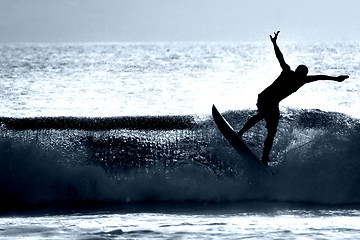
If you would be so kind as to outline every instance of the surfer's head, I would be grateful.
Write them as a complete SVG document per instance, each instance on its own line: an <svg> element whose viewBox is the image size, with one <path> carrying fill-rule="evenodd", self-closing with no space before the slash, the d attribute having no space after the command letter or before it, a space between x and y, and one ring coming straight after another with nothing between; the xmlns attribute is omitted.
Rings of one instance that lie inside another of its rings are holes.
<svg viewBox="0 0 360 240"><path fill-rule="evenodd" d="M308 68L304 65L300 65L296 68L295 72L300 75L305 77L306 76L308 72Z"/></svg>

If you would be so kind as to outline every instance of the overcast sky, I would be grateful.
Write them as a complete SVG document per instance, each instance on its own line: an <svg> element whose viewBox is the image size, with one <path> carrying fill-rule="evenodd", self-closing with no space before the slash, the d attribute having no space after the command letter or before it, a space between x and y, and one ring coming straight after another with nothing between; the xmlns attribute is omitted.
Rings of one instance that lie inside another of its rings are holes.
<svg viewBox="0 0 360 240"><path fill-rule="evenodd" d="M268 40L268 35L274 31L281 30L283 38L290 41L360 41L360 0L303 0L299 1L287 0L146 0L0 0L0 42L62 42L145 41L259 41Z"/></svg>

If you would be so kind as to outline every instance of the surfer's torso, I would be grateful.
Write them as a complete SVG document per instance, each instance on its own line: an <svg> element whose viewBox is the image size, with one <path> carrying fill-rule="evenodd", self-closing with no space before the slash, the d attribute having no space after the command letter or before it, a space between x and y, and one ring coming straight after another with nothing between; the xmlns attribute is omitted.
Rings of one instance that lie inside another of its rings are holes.
<svg viewBox="0 0 360 240"><path fill-rule="evenodd" d="M290 68L283 70L277 79L268 87L259 94L259 99L261 99L269 104L271 103L274 104L279 104L279 102L290 95L295 92L302 86L306 83L305 78L301 76L300 76L293 71Z"/></svg>

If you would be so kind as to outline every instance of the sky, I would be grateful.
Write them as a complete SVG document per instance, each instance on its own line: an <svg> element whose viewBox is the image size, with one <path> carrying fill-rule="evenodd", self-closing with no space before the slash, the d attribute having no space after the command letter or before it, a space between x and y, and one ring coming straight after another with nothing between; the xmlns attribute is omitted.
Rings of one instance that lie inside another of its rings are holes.
<svg viewBox="0 0 360 240"><path fill-rule="evenodd" d="M231 41L240 42L267 41L269 34L280 29L282 37L289 41L316 41L320 42L337 41L360 41L360 13L360 1L356 0L262 0L0 0L0 42L110 42L197 41Z"/></svg>

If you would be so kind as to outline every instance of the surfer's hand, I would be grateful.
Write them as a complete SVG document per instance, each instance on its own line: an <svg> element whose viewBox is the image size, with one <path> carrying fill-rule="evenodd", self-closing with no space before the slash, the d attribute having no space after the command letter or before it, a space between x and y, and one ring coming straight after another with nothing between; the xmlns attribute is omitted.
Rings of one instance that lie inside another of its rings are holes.
<svg viewBox="0 0 360 240"><path fill-rule="evenodd" d="M281 31L276 31L278 32L274 32L274 36L273 38L270 34L270 38L273 43L276 43L277 37L280 32Z"/></svg>
<svg viewBox="0 0 360 240"><path fill-rule="evenodd" d="M341 75L337 77L336 80L336 81L341 82L350 77L347 75Z"/></svg>

